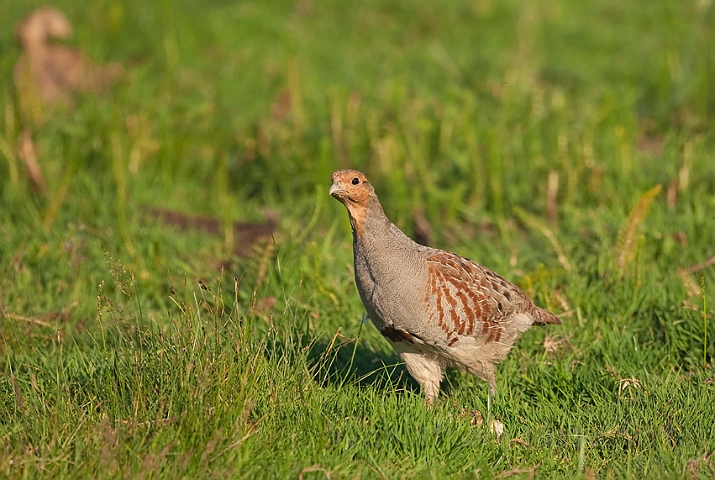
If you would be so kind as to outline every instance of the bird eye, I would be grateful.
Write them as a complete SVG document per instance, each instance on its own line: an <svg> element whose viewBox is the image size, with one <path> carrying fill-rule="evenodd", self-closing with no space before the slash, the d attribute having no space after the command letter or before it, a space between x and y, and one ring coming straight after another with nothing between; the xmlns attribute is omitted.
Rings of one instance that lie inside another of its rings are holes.
<svg viewBox="0 0 715 480"><path fill-rule="evenodd" d="M354 185L358 185L360 182L359 183L359 179L360 178L356 177L354 178L353 178L351 183Z"/></svg>

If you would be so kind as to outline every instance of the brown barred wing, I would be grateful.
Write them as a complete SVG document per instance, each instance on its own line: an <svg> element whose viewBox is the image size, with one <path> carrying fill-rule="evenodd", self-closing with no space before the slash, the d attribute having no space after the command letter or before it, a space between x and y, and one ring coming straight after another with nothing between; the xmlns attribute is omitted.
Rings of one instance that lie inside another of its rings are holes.
<svg viewBox="0 0 715 480"><path fill-rule="evenodd" d="M485 343L498 342L502 335L502 322L517 313L532 314L531 310L536 308L524 293L517 287L502 277L470 260L449 252L439 251L427 258L429 277L425 298L430 314L430 321L435 323L446 333L448 346L452 346L462 336L469 336L482 339Z"/></svg>

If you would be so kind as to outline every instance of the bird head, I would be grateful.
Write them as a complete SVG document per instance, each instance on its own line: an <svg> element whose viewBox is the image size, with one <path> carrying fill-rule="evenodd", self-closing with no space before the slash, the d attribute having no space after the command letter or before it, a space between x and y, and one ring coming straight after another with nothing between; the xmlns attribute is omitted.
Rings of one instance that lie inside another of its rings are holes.
<svg viewBox="0 0 715 480"><path fill-rule="evenodd" d="M332 174L332 184L329 191L329 194L345 205L350 210L352 205L366 207L369 200L374 194L374 190L372 186L368 181L364 174L358 171L346 169L337 171Z"/></svg>
<svg viewBox="0 0 715 480"><path fill-rule="evenodd" d="M46 42L49 38L66 39L72 35L72 28L70 23L66 16L59 10L53 7L45 6L34 11L17 27L16 36L25 50L32 50L37 48Z"/></svg>
<svg viewBox="0 0 715 480"><path fill-rule="evenodd" d="M355 170L344 169L337 171L332 174L332 184L329 191L330 195L345 205L348 211L351 223L354 233L358 236L362 235L368 210L374 215L384 216L372 186L368 181L364 174Z"/></svg>

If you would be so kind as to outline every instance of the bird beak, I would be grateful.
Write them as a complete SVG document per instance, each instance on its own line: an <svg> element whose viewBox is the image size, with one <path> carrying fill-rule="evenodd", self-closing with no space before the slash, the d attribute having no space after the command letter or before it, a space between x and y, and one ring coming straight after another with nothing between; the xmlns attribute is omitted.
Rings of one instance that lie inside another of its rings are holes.
<svg viewBox="0 0 715 480"><path fill-rule="evenodd" d="M333 183L330 188L328 193L332 196L337 198L339 196L347 193L348 192L337 184Z"/></svg>

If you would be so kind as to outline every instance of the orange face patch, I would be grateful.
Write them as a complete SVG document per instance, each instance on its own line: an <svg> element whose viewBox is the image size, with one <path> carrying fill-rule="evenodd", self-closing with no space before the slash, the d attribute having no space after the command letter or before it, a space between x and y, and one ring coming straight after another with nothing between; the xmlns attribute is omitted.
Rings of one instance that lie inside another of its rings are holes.
<svg viewBox="0 0 715 480"><path fill-rule="evenodd" d="M374 189L365 176L360 171L346 169L334 172L332 176L332 185L330 189L330 194L335 198L346 206L350 217L352 227L358 235L362 234L364 230L363 226L369 201L374 195Z"/></svg>
<svg viewBox="0 0 715 480"><path fill-rule="evenodd" d="M349 203L366 205L371 196L374 195L374 190L371 184L367 180L364 174L355 170L340 170L332 173L332 181L331 194L337 199L347 205Z"/></svg>

